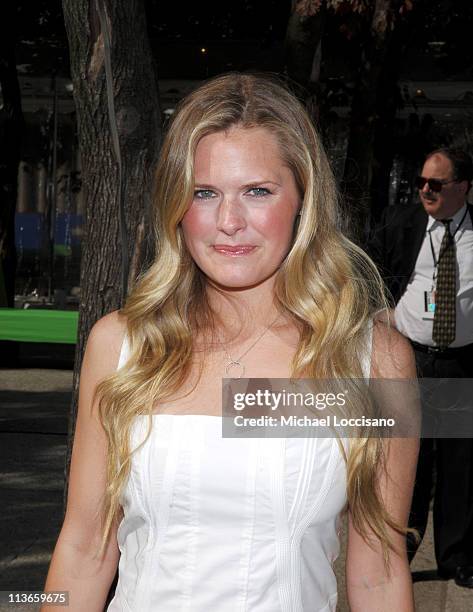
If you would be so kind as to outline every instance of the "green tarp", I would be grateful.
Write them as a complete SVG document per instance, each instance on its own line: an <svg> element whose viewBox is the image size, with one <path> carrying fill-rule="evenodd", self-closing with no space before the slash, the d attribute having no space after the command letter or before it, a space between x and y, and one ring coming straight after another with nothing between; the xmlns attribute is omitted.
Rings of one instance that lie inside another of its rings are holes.
<svg viewBox="0 0 473 612"><path fill-rule="evenodd" d="M75 344L77 339L78 317L78 311L73 311L38 309L26 309L0 308L0 340L8 340L28 342L36 342L59 343Z"/></svg>

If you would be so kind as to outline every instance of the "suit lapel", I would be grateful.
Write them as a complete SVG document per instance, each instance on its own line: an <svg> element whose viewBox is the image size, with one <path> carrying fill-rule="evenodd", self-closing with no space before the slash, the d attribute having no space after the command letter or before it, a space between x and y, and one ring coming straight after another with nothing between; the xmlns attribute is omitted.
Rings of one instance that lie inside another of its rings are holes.
<svg viewBox="0 0 473 612"><path fill-rule="evenodd" d="M427 227L428 216L422 206L419 206L411 213L405 226L403 238L403 254L406 264L406 269L408 272L408 277L410 277L415 267L415 264L425 236L426 227Z"/></svg>
<svg viewBox="0 0 473 612"><path fill-rule="evenodd" d="M471 222L473 227L473 205L467 202L466 204L467 206L468 211L470 215Z"/></svg>

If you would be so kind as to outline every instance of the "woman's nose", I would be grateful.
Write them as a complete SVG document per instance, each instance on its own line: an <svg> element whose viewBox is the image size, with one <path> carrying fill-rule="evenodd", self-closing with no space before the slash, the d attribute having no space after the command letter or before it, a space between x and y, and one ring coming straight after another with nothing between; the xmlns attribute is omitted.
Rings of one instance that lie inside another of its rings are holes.
<svg viewBox="0 0 473 612"><path fill-rule="evenodd" d="M217 216L217 229L228 235L234 235L237 231L246 227L246 220L241 205L230 198L225 198L219 206Z"/></svg>

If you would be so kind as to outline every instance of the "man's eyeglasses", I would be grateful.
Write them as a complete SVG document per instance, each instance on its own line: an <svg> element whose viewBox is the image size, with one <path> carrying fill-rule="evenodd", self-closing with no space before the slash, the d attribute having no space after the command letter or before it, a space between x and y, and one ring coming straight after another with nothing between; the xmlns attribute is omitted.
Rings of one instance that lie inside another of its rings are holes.
<svg viewBox="0 0 473 612"><path fill-rule="evenodd" d="M428 179L418 175L415 179L415 185L417 189L422 190L427 182L430 191L438 193L442 190L443 186L454 182L458 182L454 179L449 181L442 181L438 179L434 179L432 178Z"/></svg>

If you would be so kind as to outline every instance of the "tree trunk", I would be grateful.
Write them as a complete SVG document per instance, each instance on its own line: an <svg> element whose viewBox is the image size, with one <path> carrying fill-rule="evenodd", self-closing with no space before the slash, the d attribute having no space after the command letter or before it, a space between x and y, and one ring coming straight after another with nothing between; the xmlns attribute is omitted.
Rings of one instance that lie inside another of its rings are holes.
<svg viewBox="0 0 473 612"><path fill-rule="evenodd" d="M285 63L287 75L294 81L306 89L307 93L306 105L310 114L316 123L319 119L318 84L320 74L321 52L321 47L326 15L326 5L325 0L320 1L314 0L293 0L291 12L288 22L285 39Z"/></svg>
<svg viewBox="0 0 473 612"><path fill-rule="evenodd" d="M311 79L315 56L322 38L325 20L325 2L311 6L311 2L302 2L298 0L293 0L291 13L288 22L285 40L285 60L287 73L292 79L306 88Z"/></svg>
<svg viewBox="0 0 473 612"><path fill-rule="evenodd" d="M362 53L357 85L352 104L349 136L342 187L344 207L344 229L356 242L363 242L364 236L368 228L371 205L371 190L375 161L375 142L376 134L382 124L389 125L388 116L394 121L395 105L393 98L396 94L397 77L390 73L389 78L383 72L395 22L403 0L376 0L373 11L366 43ZM385 138L392 137L386 133Z"/></svg>
<svg viewBox="0 0 473 612"><path fill-rule="evenodd" d="M73 396L69 424L69 439L66 463L65 500L67 496L67 482L77 410L79 375L86 340L93 323L103 315L122 306L128 285L132 285L137 275L153 254L143 237L151 234L144 228L149 228L150 186L159 148L161 131L157 80L148 41L143 0L62 0L71 60L71 69L78 122L83 180L86 202L86 215L81 259L79 325L73 382Z"/></svg>
<svg viewBox="0 0 473 612"><path fill-rule="evenodd" d="M380 76L378 88L378 119L373 146L373 166L372 181L370 187L370 210L371 224L379 219L383 210L389 203L389 194L391 183L391 172L395 155L401 153L404 161L404 169L407 173L407 181L411 181L415 168L426 152L425 134L422 128L408 145L399 142L399 135L396 129L396 115L399 108L402 104L402 98L399 83L401 66L412 37L416 36L416 32L425 26L425 20L433 17L429 15L429 0L417 0L411 7L408 18L400 19L391 36L387 48L384 65ZM428 129L428 121L423 127Z"/></svg>

